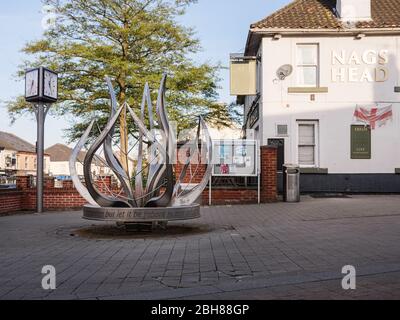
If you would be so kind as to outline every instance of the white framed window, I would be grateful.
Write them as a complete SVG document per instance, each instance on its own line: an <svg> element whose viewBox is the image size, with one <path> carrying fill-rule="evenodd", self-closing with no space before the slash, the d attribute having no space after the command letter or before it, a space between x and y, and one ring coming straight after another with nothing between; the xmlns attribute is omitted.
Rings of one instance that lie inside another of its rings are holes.
<svg viewBox="0 0 400 320"><path fill-rule="evenodd" d="M319 121L298 121L298 163L300 167L319 167Z"/></svg>
<svg viewBox="0 0 400 320"><path fill-rule="evenodd" d="M297 85L301 87L319 87L319 44L297 44L296 62L297 70Z"/></svg>

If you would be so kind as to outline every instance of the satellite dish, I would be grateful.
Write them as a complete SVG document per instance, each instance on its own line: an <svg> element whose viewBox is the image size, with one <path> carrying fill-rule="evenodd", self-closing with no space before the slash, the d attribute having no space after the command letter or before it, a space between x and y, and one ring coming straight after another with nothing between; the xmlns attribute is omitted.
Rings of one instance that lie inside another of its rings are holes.
<svg viewBox="0 0 400 320"><path fill-rule="evenodd" d="M287 77L292 74L293 70L293 66L288 64L281 66L277 71L277 77L281 80L285 80L286 78Z"/></svg>

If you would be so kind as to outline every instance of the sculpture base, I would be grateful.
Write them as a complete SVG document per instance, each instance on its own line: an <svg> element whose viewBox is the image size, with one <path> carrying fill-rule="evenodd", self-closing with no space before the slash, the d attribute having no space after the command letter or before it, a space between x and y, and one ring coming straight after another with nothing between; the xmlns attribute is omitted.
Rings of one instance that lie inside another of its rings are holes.
<svg viewBox="0 0 400 320"><path fill-rule="evenodd" d="M121 223L125 224L146 223L151 223L155 222L160 223L173 221L177 221L197 219L201 217L200 210L200 205L196 204L196 205L178 207L162 208L105 208L88 205L84 206L83 211L83 218L89 220Z"/></svg>

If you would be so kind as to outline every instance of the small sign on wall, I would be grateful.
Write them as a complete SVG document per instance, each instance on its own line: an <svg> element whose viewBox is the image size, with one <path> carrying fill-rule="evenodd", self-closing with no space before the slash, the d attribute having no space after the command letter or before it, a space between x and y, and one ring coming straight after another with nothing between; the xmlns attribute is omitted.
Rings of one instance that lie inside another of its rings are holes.
<svg viewBox="0 0 400 320"><path fill-rule="evenodd" d="M257 77L257 60L252 58L244 57L240 59L231 60L230 69L230 91L231 95L257 95L257 85L256 81Z"/></svg>
<svg viewBox="0 0 400 320"><path fill-rule="evenodd" d="M351 159L371 159L372 155L371 148L372 150L371 135L371 127L362 125L351 125Z"/></svg>

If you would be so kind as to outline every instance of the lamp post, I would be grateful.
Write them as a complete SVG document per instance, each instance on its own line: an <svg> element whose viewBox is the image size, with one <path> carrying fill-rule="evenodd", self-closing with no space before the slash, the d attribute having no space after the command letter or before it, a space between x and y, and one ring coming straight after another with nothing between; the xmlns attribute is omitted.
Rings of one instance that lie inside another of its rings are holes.
<svg viewBox="0 0 400 320"><path fill-rule="evenodd" d="M58 98L58 74L50 70L43 67L27 70L25 76L25 100L30 103L33 103L37 122L37 140L36 145L37 167L36 188L37 186L37 213L43 213L44 210L43 205L44 157L44 129L45 119L51 105L51 104L56 102Z"/></svg>

